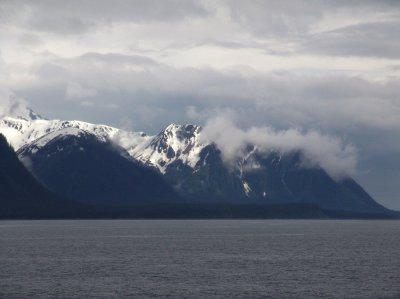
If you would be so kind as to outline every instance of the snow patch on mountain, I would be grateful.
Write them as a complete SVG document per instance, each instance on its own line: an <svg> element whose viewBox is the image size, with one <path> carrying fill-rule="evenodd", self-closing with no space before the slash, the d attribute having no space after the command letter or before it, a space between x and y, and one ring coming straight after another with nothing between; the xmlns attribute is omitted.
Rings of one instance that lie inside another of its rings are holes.
<svg viewBox="0 0 400 299"><path fill-rule="evenodd" d="M17 150L24 145L34 141L50 133L54 135L48 135L54 137L58 134L56 132L68 128L73 128L87 131L95 135L101 140L112 139L120 130L116 128L104 125L93 124L81 121L48 120L44 118L25 105L23 101L10 94L8 101L3 99L0 103L1 108L4 113L0 117L0 133L4 135L12 146ZM76 132L78 130L73 130L68 133Z"/></svg>
<svg viewBox="0 0 400 299"><path fill-rule="evenodd" d="M81 137L86 134L91 134L90 132L79 128L73 127L66 127L68 128L63 128L56 131L53 131L40 137L29 143L21 147L20 150L24 151L25 156L27 153L34 154L49 143L54 141L72 136ZM63 148L57 148L58 151L63 151Z"/></svg>
<svg viewBox="0 0 400 299"><path fill-rule="evenodd" d="M243 188L245 193L247 197L249 197L252 190L248 183L245 181L243 181Z"/></svg>
<svg viewBox="0 0 400 299"><path fill-rule="evenodd" d="M130 155L143 163L157 168L160 172L165 173L168 166L179 160L184 164L194 169L200 159L200 153L207 144L202 143L200 140L201 127L193 125L183 125L171 124L156 136L147 140L147 142L128 150Z"/></svg>
<svg viewBox="0 0 400 299"><path fill-rule="evenodd" d="M88 131L97 136L100 140L111 139L120 130L113 127L102 125L97 125L85 122L79 121L48 120L42 119L37 119L29 121L24 119L11 117L4 117L0 122L0 133L2 133L17 151L22 146L50 133L53 133L66 128L74 128Z"/></svg>

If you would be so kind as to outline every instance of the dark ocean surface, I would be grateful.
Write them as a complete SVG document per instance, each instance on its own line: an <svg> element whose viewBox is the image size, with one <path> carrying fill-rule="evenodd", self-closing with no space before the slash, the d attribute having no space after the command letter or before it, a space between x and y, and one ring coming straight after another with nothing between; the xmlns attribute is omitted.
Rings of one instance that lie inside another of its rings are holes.
<svg viewBox="0 0 400 299"><path fill-rule="evenodd" d="M400 221L300 220L108 220L78 220L62 221L0 221L0 298L190 298L400 298Z"/></svg>

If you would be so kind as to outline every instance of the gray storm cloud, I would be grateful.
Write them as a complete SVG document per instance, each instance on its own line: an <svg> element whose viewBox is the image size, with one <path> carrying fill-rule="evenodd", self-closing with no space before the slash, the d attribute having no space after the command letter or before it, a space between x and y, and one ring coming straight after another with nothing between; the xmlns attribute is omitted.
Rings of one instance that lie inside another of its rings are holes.
<svg viewBox="0 0 400 299"><path fill-rule="evenodd" d="M247 145L251 144L256 146L260 151L265 152L273 150L285 153L296 151L301 151L304 156L302 163L304 167L321 167L336 180L355 173L357 162L356 150L352 145L344 144L342 140L336 137L325 135L315 131L302 132L296 129L291 129L278 131L270 127L252 127L246 130L238 128L229 117L218 116L209 120L203 130L203 135L204 141L209 141L214 142L221 151L224 161L229 164L233 163L236 159L242 155Z"/></svg>

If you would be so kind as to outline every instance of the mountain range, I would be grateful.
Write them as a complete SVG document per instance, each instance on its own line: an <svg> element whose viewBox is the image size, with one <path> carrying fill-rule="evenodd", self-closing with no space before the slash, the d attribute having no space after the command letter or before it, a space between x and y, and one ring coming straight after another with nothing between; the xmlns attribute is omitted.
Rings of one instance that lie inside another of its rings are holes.
<svg viewBox="0 0 400 299"><path fill-rule="evenodd" d="M149 136L141 132L132 132L105 125L98 125L80 121L48 120L24 106L20 105L17 110L0 119L0 133L4 135L16 151L19 159L39 182L53 194L84 204L97 205L153 205L157 204L244 205L268 206L275 205L311 205L327 211L342 211L348 213L384 214L389 211L378 203L358 184L351 177L334 178L322 168L317 166L305 167L302 158L304 153L300 150L288 152L282 152L276 149L262 150L253 144L248 144L243 152L233 163L227 164L218 146L204 138L202 127L190 124L183 125L171 124L155 136Z"/></svg>

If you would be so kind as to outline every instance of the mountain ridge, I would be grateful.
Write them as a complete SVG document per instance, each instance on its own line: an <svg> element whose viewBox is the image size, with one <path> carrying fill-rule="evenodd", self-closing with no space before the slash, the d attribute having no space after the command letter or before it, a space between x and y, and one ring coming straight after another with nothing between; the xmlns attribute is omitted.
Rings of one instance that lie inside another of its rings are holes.
<svg viewBox="0 0 400 299"><path fill-rule="evenodd" d="M158 171L180 196L194 203L254 203L259 204L304 203L317 204L323 208L364 212L385 211L384 207L375 202L351 177L344 177L339 180L332 178L321 166L306 167L302 164L302 151L281 152L277 150L261 151L254 145L248 144L239 157L231 165L227 165L218 146L204 137L202 127L190 124L185 125L171 124L155 136L149 136L141 132L130 132L104 125L97 125L79 121L71 121L36 119L30 121L19 118L5 117L0 122L0 133L4 131L15 145L21 160L28 166L36 158L37 152L43 149L46 153L46 145L50 140L55 140L67 132L78 145L81 131L92 135L100 142L113 144L123 150L119 151L144 166ZM43 155L39 162L45 166L49 159ZM62 149L51 154L62 156ZM69 157L64 157L66 162Z"/></svg>
<svg viewBox="0 0 400 299"><path fill-rule="evenodd" d="M154 170L143 166L135 160L122 148L106 139L100 139L94 134L86 130L74 128L64 128L59 131L47 134L20 148L17 152L20 159L45 186L52 191L61 195L86 204L107 204L111 205L122 204L128 205L140 203L169 202L181 201L178 196L164 180L160 174ZM55 134L55 136L47 136Z"/></svg>

